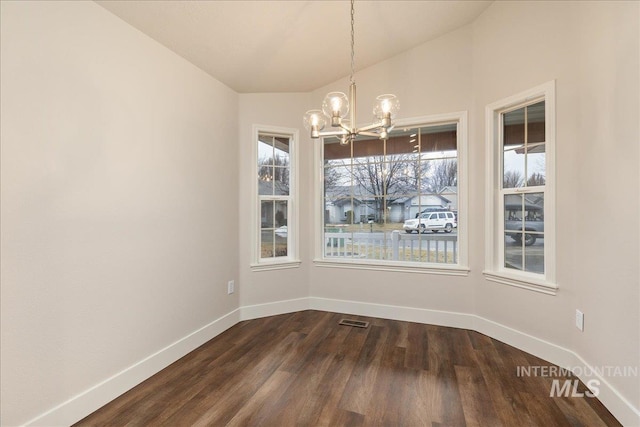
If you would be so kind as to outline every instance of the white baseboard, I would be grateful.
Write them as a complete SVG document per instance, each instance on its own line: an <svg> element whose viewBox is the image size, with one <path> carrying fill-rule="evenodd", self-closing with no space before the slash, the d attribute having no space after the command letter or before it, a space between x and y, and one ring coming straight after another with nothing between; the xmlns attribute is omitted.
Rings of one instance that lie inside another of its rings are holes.
<svg viewBox="0 0 640 427"><path fill-rule="evenodd" d="M295 299L240 307L181 339L152 355L28 422L27 426L45 425L49 426L70 425L83 418L201 345L223 332L240 321L310 309L453 327L474 330L527 352L564 368L580 366L590 370L591 366L581 357L572 351L554 344L482 317L463 313L314 297L306 297ZM640 426L640 411L604 379L596 375L600 383L599 399L624 426ZM584 382L593 377L579 376Z"/></svg>
<svg viewBox="0 0 640 427"><path fill-rule="evenodd" d="M599 383L599 393L597 397L610 412L625 426L640 426L640 411L636 408L607 381L597 373L592 376L584 374L594 371L593 366L586 362L581 356L570 350L490 320L475 315L476 321L472 329L524 351L566 369L574 371L579 367L581 375L577 375L585 384L591 379L597 379Z"/></svg>
<svg viewBox="0 0 640 427"><path fill-rule="evenodd" d="M446 311L421 309L417 308L352 301L310 297L309 308L318 310L382 318L428 324L468 329L473 329L473 321L475 316L466 314Z"/></svg>
<svg viewBox="0 0 640 427"><path fill-rule="evenodd" d="M235 310L219 318L129 367L44 413L26 423L25 426L68 426L80 420L145 380L208 341L239 322L239 309Z"/></svg>
<svg viewBox="0 0 640 427"><path fill-rule="evenodd" d="M303 298L279 301L268 303L245 306L240 307L240 321L282 314L305 310L309 309L309 298L305 297Z"/></svg>

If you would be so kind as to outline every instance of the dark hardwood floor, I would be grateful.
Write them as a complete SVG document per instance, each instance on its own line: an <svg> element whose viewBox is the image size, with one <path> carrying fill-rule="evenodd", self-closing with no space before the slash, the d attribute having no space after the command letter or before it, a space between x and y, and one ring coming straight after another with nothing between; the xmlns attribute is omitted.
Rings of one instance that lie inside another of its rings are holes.
<svg viewBox="0 0 640 427"><path fill-rule="evenodd" d="M77 426L224 426L293 426L375 426L620 426L618 422L595 397L549 397L553 378L537 376L517 376L518 366L552 366L547 362L479 333L460 329L310 310L306 311L241 322L79 422ZM337 325L343 317L371 322L367 329ZM581 382L579 391L586 391Z"/></svg>

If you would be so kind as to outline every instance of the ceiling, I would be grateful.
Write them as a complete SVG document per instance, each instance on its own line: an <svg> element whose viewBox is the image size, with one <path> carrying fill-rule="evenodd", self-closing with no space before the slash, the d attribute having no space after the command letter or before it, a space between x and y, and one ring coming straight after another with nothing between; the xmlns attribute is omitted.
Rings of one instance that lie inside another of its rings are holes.
<svg viewBox="0 0 640 427"><path fill-rule="evenodd" d="M350 69L350 6L348 1L214 1L96 0L98 4L175 52L239 93L276 92L308 92L349 75ZM453 30L471 22L488 7L491 1L362 1L355 2L355 56L356 71L370 66Z"/></svg>

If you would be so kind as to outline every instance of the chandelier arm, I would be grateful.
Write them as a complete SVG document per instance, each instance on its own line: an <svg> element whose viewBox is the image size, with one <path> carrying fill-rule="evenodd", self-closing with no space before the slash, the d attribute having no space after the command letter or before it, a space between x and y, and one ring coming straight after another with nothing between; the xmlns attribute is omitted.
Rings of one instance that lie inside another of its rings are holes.
<svg viewBox="0 0 640 427"><path fill-rule="evenodd" d="M358 130L357 130L356 134L359 135L375 137L379 137L381 136L377 133L364 131Z"/></svg>
<svg viewBox="0 0 640 427"><path fill-rule="evenodd" d="M355 133L360 133L368 131L374 129L381 128L385 128L383 122L377 122L379 123L374 123L372 124L361 128L355 129Z"/></svg>
<svg viewBox="0 0 640 427"><path fill-rule="evenodd" d="M354 129L351 128L349 123L349 126L343 123L341 123L340 122L339 127L348 133L353 133Z"/></svg>
<svg viewBox="0 0 640 427"><path fill-rule="evenodd" d="M351 132L344 130L340 130L338 131L326 131L318 132L318 136L321 137L339 136L343 136L351 134L349 133Z"/></svg>

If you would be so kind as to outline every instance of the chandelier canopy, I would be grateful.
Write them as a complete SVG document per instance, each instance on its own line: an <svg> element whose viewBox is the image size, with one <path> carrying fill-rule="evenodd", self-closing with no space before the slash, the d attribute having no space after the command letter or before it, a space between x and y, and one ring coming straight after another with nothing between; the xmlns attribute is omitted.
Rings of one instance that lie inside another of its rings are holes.
<svg viewBox="0 0 640 427"><path fill-rule="evenodd" d="M341 143L345 145L355 140L357 135L377 137L381 139L387 139L389 131L393 128L392 120L399 110L399 100L394 94L386 94L378 96L373 111L376 122L361 128L356 128L356 86L354 78L354 0L351 0L351 67L349 96L341 92L331 92L325 96L321 110L317 109L307 111L304 116L305 128L310 132L311 138L315 139L326 136L335 136L339 138ZM328 121L333 128L339 129L328 131L323 131ZM350 119L345 120L348 114Z"/></svg>

